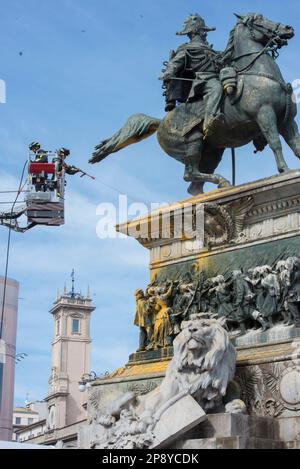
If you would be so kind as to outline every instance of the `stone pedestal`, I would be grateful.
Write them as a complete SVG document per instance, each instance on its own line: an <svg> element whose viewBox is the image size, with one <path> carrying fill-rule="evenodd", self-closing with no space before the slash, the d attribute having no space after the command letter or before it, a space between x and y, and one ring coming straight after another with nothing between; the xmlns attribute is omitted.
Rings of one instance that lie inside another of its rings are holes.
<svg viewBox="0 0 300 469"><path fill-rule="evenodd" d="M283 449L285 445L284 441L280 441L278 421L271 418L229 414L217 414L213 415L209 415L207 421L203 423L196 429L185 435L184 439L178 440L172 447L172 449L267 449Z"/></svg>
<svg viewBox="0 0 300 469"><path fill-rule="evenodd" d="M274 269L278 262L293 256L300 256L300 170L236 187L217 190L177 203L168 208L164 208L146 217L118 226L119 232L135 237L150 252L150 281L179 280L196 265L209 278L221 275L228 279L232 271L241 269L245 272L258 266L269 265ZM300 439L300 328L293 326L284 326L280 317L274 327L265 332L256 328L241 336L236 335L232 338L238 350L236 380L240 387L241 397L247 405L249 416L219 414L210 416L208 423L201 424L196 431L176 444L177 448L296 448ZM174 350L170 347L133 353L124 367L117 370L107 379L95 382L90 391L88 413L91 421L96 412L108 409L111 401L124 391L135 391L141 394L149 392L161 382ZM178 221L183 217L183 208L190 213L191 224L180 231ZM201 226L201 211L204 216ZM200 213L200 222L195 219Z"/></svg>
<svg viewBox="0 0 300 469"><path fill-rule="evenodd" d="M172 445L171 449L300 449L300 417L274 419L269 417L260 417L243 415L227 414L217 414L213 415L209 415L207 421L203 423Z"/></svg>
<svg viewBox="0 0 300 469"><path fill-rule="evenodd" d="M157 277L177 278L189 269L195 261L211 277L239 268L248 269L258 265L273 264L281 259L300 254L300 239L299 235L300 225L300 171L294 171L286 174L231 188L215 190L180 202L155 212L146 217L118 226L118 231L129 236L133 236L150 252L150 270L151 278ZM200 219L196 232L189 225L183 231L179 222L184 211L188 219L190 212L194 215L202 207L204 211L204 224L202 228ZM204 235L204 241L200 238Z"/></svg>

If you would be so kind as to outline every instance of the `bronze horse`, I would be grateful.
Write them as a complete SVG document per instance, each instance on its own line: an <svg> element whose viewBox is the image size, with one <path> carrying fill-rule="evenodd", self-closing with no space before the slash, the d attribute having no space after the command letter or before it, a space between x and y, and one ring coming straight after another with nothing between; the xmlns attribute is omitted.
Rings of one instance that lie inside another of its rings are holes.
<svg viewBox="0 0 300 469"><path fill-rule="evenodd" d="M300 159L300 137L295 118L297 111L291 85L285 83L279 68L275 61L276 51L295 35L292 27L273 22L257 14L237 15L237 24L230 34L228 45L221 57L237 71L238 81L237 94L233 99L228 96L223 97L222 110L225 115L225 122L220 125L211 136L204 138L202 130L204 111L203 101L182 104L167 114L163 120L157 119L141 114L136 114L130 117L124 127L114 135L97 146L89 163L95 163L131 144L143 140L157 131L159 144L168 155L185 164L186 169L184 179L191 183L188 190L193 195L203 192L204 182L214 183L221 187L231 186L223 176L214 173L222 158L225 149L243 146L253 141L258 151L262 151L267 143L273 150L279 173L289 170L283 155L280 133L296 155Z"/></svg>

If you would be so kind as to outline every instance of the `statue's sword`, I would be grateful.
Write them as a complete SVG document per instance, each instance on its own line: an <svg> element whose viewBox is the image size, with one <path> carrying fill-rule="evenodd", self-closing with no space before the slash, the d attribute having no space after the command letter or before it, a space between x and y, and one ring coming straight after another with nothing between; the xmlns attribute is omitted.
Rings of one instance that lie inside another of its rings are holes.
<svg viewBox="0 0 300 469"><path fill-rule="evenodd" d="M184 81L193 82L196 80L192 79L184 78L174 77L170 77L166 79L161 77L160 76L159 80L164 81L175 80L180 81Z"/></svg>

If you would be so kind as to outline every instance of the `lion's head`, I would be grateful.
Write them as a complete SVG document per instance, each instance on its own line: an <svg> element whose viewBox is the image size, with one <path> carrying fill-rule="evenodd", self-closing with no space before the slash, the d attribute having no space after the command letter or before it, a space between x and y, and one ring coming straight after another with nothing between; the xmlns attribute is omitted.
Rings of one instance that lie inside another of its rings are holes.
<svg viewBox="0 0 300 469"><path fill-rule="evenodd" d="M177 337L174 342L174 356L170 370L171 375L176 373L179 377L182 388L190 387L192 393L202 404L207 409L212 408L221 397L225 396L228 384L234 378L236 359L236 352L230 341L228 333L222 326L222 321L216 319L204 314L199 314L191 317L191 319L182 324L182 331Z"/></svg>

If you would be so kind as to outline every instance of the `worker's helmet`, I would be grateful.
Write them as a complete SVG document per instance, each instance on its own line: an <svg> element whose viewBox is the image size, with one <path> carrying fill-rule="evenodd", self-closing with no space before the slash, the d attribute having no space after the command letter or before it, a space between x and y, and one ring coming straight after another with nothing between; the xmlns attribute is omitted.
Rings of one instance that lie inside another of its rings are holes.
<svg viewBox="0 0 300 469"><path fill-rule="evenodd" d="M67 157L70 155L70 150L62 147L63 148L61 148L58 150L58 154L62 156Z"/></svg>
<svg viewBox="0 0 300 469"><path fill-rule="evenodd" d="M29 150L32 151L37 150L41 148L41 146L39 142L32 142L29 146Z"/></svg>

